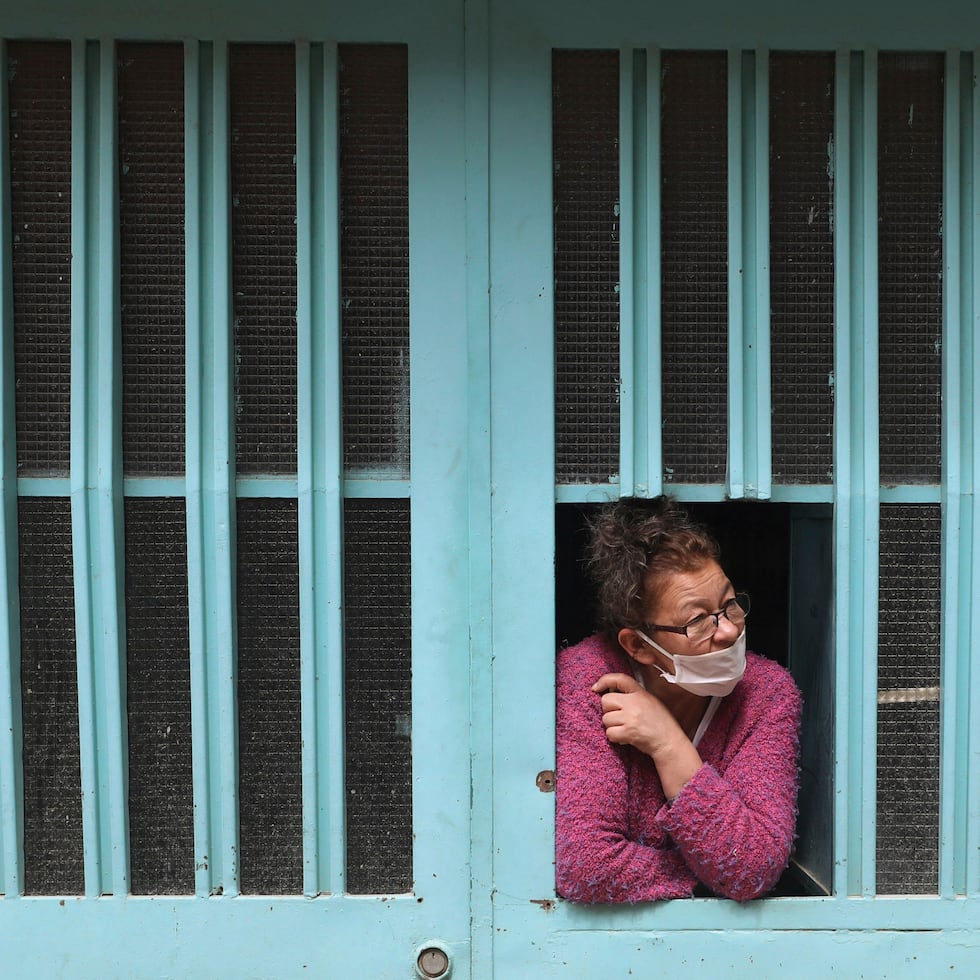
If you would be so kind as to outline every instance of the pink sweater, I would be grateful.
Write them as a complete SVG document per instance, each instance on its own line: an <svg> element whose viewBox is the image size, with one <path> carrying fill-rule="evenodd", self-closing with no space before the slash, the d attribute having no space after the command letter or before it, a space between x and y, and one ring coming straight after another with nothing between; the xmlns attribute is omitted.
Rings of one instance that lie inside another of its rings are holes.
<svg viewBox="0 0 980 980"><path fill-rule="evenodd" d="M631 672L625 655L599 634L559 653L557 675L556 875L558 895L581 902L638 902L690 896L698 881L718 895L743 901L763 895L774 886L787 864L795 834L800 694L786 669L749 652L745 675L734 691L723 700L697 747L704 764L668 808L652 759L632 746L612 746L604 735L600 697L589 689L602 674L612 671Z"/></svg>

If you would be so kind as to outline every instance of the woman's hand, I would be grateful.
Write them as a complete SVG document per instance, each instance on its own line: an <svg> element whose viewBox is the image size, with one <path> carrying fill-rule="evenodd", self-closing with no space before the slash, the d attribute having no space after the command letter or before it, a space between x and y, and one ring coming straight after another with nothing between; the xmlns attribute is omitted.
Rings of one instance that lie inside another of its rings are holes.
<svg viewBox="0 0 980 980"><path fill-rule="evenodd" d="M701 767L702 761L698 752L677 721L661 700L644 689L632 676L620 672L602 675L592 686L592 691L602 694L603 723L608 741L615 744L629 744L650 756L656 766L665 795L669 800L676 796L687 782Z"/></svg>
<svg viewBox="0 0 980 980"><path fill-rule="evenodd" d="M604 674L591 688L597 693L602 693L603 723L608 741L617 744L630 744L654 758L667 740L685 737L675 719L660 699L646 691L632 676L621 673Z"/></svg>

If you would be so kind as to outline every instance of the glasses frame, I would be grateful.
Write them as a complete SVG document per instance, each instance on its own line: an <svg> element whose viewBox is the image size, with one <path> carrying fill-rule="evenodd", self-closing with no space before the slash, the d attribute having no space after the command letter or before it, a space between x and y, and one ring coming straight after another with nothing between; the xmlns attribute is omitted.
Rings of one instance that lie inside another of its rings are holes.
<svg viewBox="0 0 980 980"><path fill-rule="evenodd" d="M722 608L715 612L700 614L682 626L659 625L650 623L644 625L645 630L650 632L661 631L670 632L684 636L693 642L700 642L713 636L720 624L720 617L723 616L731 622L729 611L734 604L741 608L743 613L743 622L752 607L748 593L740 592L725 603ZM714 631L697 641L690 637L688 631L691 626L709 618L714 618L715 624Z"/></svg>

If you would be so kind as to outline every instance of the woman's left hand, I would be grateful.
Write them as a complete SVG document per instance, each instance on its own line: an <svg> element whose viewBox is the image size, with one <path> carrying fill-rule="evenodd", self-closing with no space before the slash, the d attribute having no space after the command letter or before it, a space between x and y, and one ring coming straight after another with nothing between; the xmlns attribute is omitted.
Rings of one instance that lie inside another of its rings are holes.
<svg viewBox="0 0 980 980"><path fill-rule="evenodd" d="M621 673L610 673L602 676L592 687L593 692L602 693L603 723L608 741L617 744L630 744L654 758L671 741L679 737L686 738L675 719L660 699L647 691L632 676Z"/></svg>

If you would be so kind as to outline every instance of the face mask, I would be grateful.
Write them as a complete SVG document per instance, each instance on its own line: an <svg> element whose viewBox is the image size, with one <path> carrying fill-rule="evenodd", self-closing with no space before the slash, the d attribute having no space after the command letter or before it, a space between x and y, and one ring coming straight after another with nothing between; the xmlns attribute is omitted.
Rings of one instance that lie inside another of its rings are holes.
<svg viewBox="0 0 980 980"><path fill-rule="evenodd" d="M735 643L728 648L699 655L685 655L671 654L639 630L635 630L641 638L671 660L676 671L672 675L660 669L661 674L666 681L698 696L725 696L731 692L744 674L746 664L745 659L746 636L744 628Z"/></svg>

